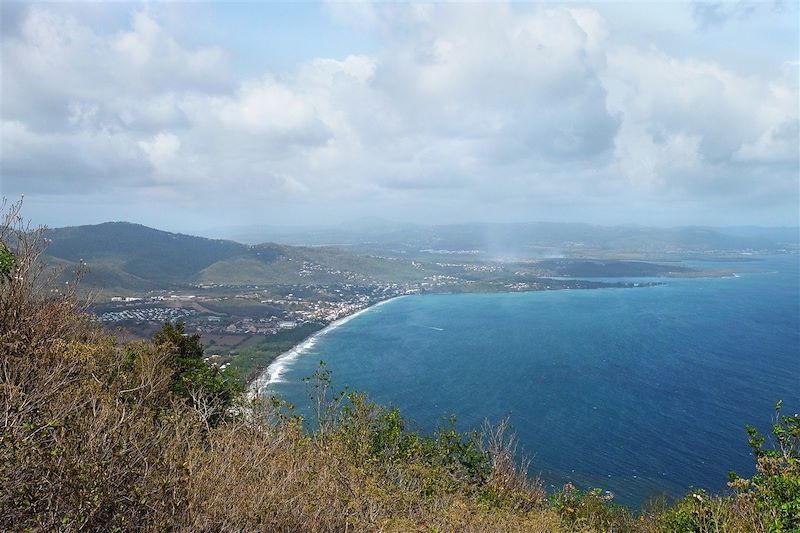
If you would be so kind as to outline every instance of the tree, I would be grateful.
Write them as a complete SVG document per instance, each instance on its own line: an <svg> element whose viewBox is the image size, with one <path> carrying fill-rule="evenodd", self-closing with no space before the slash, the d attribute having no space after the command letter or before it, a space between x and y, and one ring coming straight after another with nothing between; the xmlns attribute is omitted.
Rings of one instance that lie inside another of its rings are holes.
<svg viewBox="0 0 800 533"><path fill-rule="evenodd" d="M204 351L198 334L189 335L185 333L185 325L181 323L166 323L154 336L154 342L165 349L168 355L167 364L172 370L170 386L173 393L183 398L194 407L209 427L214 426L231 415L232 409L244 390L238 379L228 371L224 371L203 361Z"/></svg>
<svg viewBox="0 0 800 533"><path fill-rule="evenodd" d="M0 241L0 283L4 282L10 279L12 274L16 268L16 257L8 248L5 243Z"/></svg>

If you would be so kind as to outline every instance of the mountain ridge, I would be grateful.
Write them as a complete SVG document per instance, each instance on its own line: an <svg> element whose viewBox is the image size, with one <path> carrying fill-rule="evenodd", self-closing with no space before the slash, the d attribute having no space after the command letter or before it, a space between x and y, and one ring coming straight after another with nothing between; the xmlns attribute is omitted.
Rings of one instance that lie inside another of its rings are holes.
<svg viewBox="0 0 800 533"><path fill-rule="evenodd" d="M206 283L227 284L290 283L311 282L344 282L356 276L367 278L374 275L381 279L389 277L402 279L412 273L412 266L393 261L385 277L382 273L388 260L360 256L332 248L320 247L313 248L264 243L255 245L163 231L139 224L124 222L108 222L103 224L46 229L43 234L49 241L44 260L52 265L59 265L65 271L74 271L82 263L86 264L85 284L97 287L132 290L161 289L169 286ZM242 267L248 264L250 276L242 275Z"/></svg>

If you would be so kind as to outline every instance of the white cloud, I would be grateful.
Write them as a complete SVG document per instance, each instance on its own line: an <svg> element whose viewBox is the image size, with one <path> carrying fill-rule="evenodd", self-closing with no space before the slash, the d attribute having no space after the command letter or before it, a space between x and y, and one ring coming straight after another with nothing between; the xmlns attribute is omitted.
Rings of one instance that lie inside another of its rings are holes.
<svg viewBox="0 0 800 533"><path fill-rule="evenodd" d="M305 137L314 138L318 136L318 130L322 127L317 118L317 113L311 101L287 85L270 78L266 78L255 82L245 82L232 98L225 98L213 101L211 109L224 127L235 130L241 128L252 134L265 134L277 137Z"/></svg>
<svg viewBox="0 0 800 533"><path fill-rule="evenodd" d="M604 84L609 89L608 107L623 116L623 127L615 142L615 152L619 169L632 182L641 181L661 192L673 192L677 190L702 191L704 195L724 197L730 194L741 194L752 177L752 169L737 163L782 164L795 169L798 163L797 89L752 77L741 76L710 63L671 58L656 50L639 50L628 47L615 47L608 51L608 67L604 75ZM785 176L775 172L773 179L776 187L784 186Z"/></svg>
<svg viewBox="0 0 800 533"><path fill-rule="evenodd" d="M171 91L192 91L215 92L227 87L229 83L225 55L219 48L198 48L192 51L182 47L144 11L133 12L130 30L111 35L98 34L72 16L34 4L24 19L18 36L13 35L3 40L3 88L2 103L4 117L24 120L37 129L65 128L72 109L81 105L97 106L97 119L109 124L119 123L124 118L120 115L141 104L148 105L151 98L161 98Z"/></svg>
<svg viewBox="0 0 800 533"><path fill-rule="evenodd" d="M34 132L23 122L4 120L0 124L0 143L2 147L2 170L4 193L79 194L92 190L113 190L123 187L135 187L145 185L151 181L152 168L138 147L130 143L128 138L105 130L79 130L75 132Z"/></svg>
<svg viewBox="0 0 800 533"><path fill-rule="evenodd" d="M39 191L70 193L124 189L174 201L257 206L268 200L315 206L404 203L469 208L492 202L525 212L531 207L624 198L626 202L650 202L654 199L727 201L736 196L746 203L752 182L789 199L797 191L798 139L798 88L788 77L769 79L740 74L713 61L671 56L660 50L627 45L616 27L591 8L475 4L391 5L331 5L326 10L356 27L379 33L384 47L370 56L319 57L282 72L266 72L256 78L232 79L229 53L218 46L183 45L147 9L132 12L127 29L104 33L63 9L34 6L20 20L20 30L3 37L2 160L5 193Z"/></svg>
<svg viewBox="0 0 800 533"><path fill-rule="evenodd" d="M161 132L149 140L139 141L139 145L144 151L151 162L156 168L160 167L169 162L175 158L180 147L180 140L175 134Z"/></svg>

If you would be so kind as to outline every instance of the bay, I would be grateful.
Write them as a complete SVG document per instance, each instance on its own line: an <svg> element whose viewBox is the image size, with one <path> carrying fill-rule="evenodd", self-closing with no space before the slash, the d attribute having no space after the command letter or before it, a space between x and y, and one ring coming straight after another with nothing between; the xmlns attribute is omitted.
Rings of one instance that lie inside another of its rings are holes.
<svg viewBox="0 0 800 533"><path fill-rule="evenodd" d="M768 430L775 402L783 398L786 412L800 412L800 275L797 256L789 255L744 263L704 264L700 266L739 270L736 278L661 279L664 285L653 287L496 294L429 295L402 297L370 310L317 338L293 360L285 362L280 381L269 385L274 392L305 410L307 390L301 379L312 374L320 360L325 360L337 386L367 392L373 400L398 407L419 429L429 432L453 412L463 430L508 416L524 450L532 459L531 469L551 489L569 481L583 488L597 487L614 492L616 501L636 507L655 495L681 496L693 486L723 491L730 469L749 476L754 471L744 427L747 423Z"/></svg>

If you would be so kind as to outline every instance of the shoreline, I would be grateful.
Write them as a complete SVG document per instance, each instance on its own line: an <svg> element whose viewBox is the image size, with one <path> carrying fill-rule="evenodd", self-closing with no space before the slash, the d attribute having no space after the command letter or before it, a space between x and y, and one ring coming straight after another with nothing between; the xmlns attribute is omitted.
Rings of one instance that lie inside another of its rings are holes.
<svg viewBox="0 0 800 533"><path fill-rule="evenodd" d="M309 349L313 347L319 337L323 336L360 315L389 302L405 297L410 295L404 294L382 300L344 317L337 319L305 339L290 349L280 354L271 361L264 371L249 384L247 394L250 399L261 396L270 384L281 382L281 376L284 372L286 366Z"/></svg>
<svg viewBox="0 0 800 533"><path fill-rule="evenodd" d="M281 377L287 364L293 361L314 346L318 338L355 318L363 313L394 300L410 296L416 294L402 294L379 301L356 312L336 320L301 341L290 349L276 356L258 376L248 383L247 398L251 399L262 396L271 384L281 382ZM648 282L641 285L632 285L628 288L641 288L661 285L664 283L656 283ZM497 291L510 293L523 292L548 292L544 290L536 290L532 291ZM617 288L612 283L610 287L587 287L582 290L591 290L601 288ZM435 294L466 294L465 292L455 291L453 292L444 292ZM562 278L570 281L575 278ZM570 288L563 288L558 290L570 290ZM560 278L550 278L556 280Z"/></svg>

